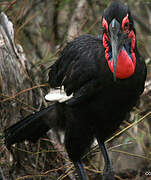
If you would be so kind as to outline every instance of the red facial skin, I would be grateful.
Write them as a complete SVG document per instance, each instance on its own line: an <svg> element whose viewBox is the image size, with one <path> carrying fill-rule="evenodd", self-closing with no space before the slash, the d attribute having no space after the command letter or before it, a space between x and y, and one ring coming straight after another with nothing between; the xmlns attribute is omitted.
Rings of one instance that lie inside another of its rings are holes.
<svg viewBox="0 0 151 180"><path fill-rule="evenodd" d="M116 73L116 77L120 79L123 79L128 78L133 75L133 74L135 70L136 63L136 59L134 51L135 45L135 35L133 30L130 31L129 28L129 22L128 13L123 19L122 23L121 28L123 32L128 34L128 38L131 39L131 51L129 56L128 52L123 48L121 49L118 56L117 62ZM105 57L108 63L108 65L112 73L113 73L113 61L111 58L109 61L109 48L108 44L110 43L108 36L108 24L104 17L103 19L102 23L102 27L106 29L106 31L103 35L103 45L105 49Z"/></svg>

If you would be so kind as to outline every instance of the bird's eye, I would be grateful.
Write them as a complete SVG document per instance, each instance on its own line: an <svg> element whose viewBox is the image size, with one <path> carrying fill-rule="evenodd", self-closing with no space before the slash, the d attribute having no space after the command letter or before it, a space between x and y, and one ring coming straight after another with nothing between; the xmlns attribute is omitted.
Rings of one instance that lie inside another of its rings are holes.
<svg viewBox="0 0 151 180"><path fill-rule="evenodd" d="M122 25L121 26L125 33L128 33L129 31L129 26L130 22L128 17L128 13L123 19L122 21Z"/></svg>
<svg viewBox="0 0 151 180"><path fill-rule="evenodd" d="M129 23L125 23L124 28L124 30L129 30Z"/></svg>

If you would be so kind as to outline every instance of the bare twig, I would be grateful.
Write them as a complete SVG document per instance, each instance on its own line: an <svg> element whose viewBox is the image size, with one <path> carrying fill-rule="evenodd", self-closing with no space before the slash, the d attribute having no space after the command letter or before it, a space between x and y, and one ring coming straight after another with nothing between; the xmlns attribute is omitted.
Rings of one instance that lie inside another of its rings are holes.
<svg viewBox="0 0 151 180"><path fill-rule="evenodd" d="M14 99L18 96L22 94L32 90L35 89L42 87L45 87L49 85L47 84L41 84L43 85L38 85L37 87L37 85L30 88L25 89L17 93L13 96L6 98L0 101L0 102L4 102L9 100Z"/></svg>

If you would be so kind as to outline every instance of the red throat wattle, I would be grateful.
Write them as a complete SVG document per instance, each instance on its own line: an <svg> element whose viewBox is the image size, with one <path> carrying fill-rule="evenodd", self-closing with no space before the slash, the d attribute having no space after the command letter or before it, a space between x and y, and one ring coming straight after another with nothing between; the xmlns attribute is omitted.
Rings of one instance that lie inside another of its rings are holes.
<svg viewBox="0 0 151 180"><path fill-rule="evenodd" d="M123 47L120 51L118 55L117 61L116 72L116 77L120 79L123 79L128 78L134 74L136 63L136 59L134 51L135 45L135 35L133 30L129 31L131 32L127 32L128 34L128 38L131 39L131 43L130 52L127 52L125 48ZM105 29L106 29L106 33L103 34L103 45L105 49L105 58L107 61L109 67L112 73L113 73L113 65L112 52L110 47L109 49L110 44L109 46L110 42L108 36L108 26L106 21L103 17L103 21L102 24ZM124 31L124 27L123 24L128 22L128 14L123 20L122 24L122 28Z"/></svg>
<svg viewBox="0 0 151 180"><path fill-rule="evenodd" d="M116 73L116 77L120 79L124 79L130 77L132 74L133 76L133 74L135 70L135 64L131 58L126 51L127 50L122 49L119 54L118 57L117 62ZM114 61L110 60L108 62L109 67L113 74L113 62Z"/></svg>

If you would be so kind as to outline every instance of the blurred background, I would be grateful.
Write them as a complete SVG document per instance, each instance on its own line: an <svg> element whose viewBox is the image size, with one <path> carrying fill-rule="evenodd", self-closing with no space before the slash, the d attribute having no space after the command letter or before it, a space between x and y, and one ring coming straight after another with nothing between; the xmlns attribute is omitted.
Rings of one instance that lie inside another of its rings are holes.
<svg viewBox="0 0 151 180"><path fill-rule="evenodd" d="M84 34L91 34L98 36L101 32L101 19L104 9L113 1L109 0L20 0L14 0L6 1L0 0L0 11L5 13L14 25L15 36L15 44L19 44L22 46L24 55L26 60L25 67L28 74L28 81L30 78L30 84L25 88L20 88L19 91L15 90L15 93L25 89L28 94L26 94L26 99L20 99L25 103L19 101L20 96L17 98L5 99L13 95L11 91L7 93L4 91L0 94L1 122L0 132L1 136L0 141L0 173L3 180L21 180L19 179L38 180L57 179L74 180L76 177L72 163L69 160L62 145L62 135L53 132L49 132L50 139L44 137L35 144L27 142L14 146L11 153L6 148L3 144L2 132L6 128L18 120L23 118L34 111L38 111L41 107L45 107L49 104L44 101L43 97L48 91L47 78L48 68L57 58L61 49L70 41L75 37ZM137 36L137 41L139 52L144 58L147 65L148 71L146 87L145 91L138 104L131 112L129 116L125 119L118 132L124 131L120 135L109 140L107 144L111 155L116 174L116 179L123 180L124 179L140 180L151 179L151 81L150 83L151 75L151 0L121 0L120 2L129 6L131 10L134 19ZM100 180L102 176L102 171L104 164L102 156L96 144L94 144L89 154L84 159L86 170L90 180ZM28 102L31 91L33 96L30 96L30 103Z"/></svg>

